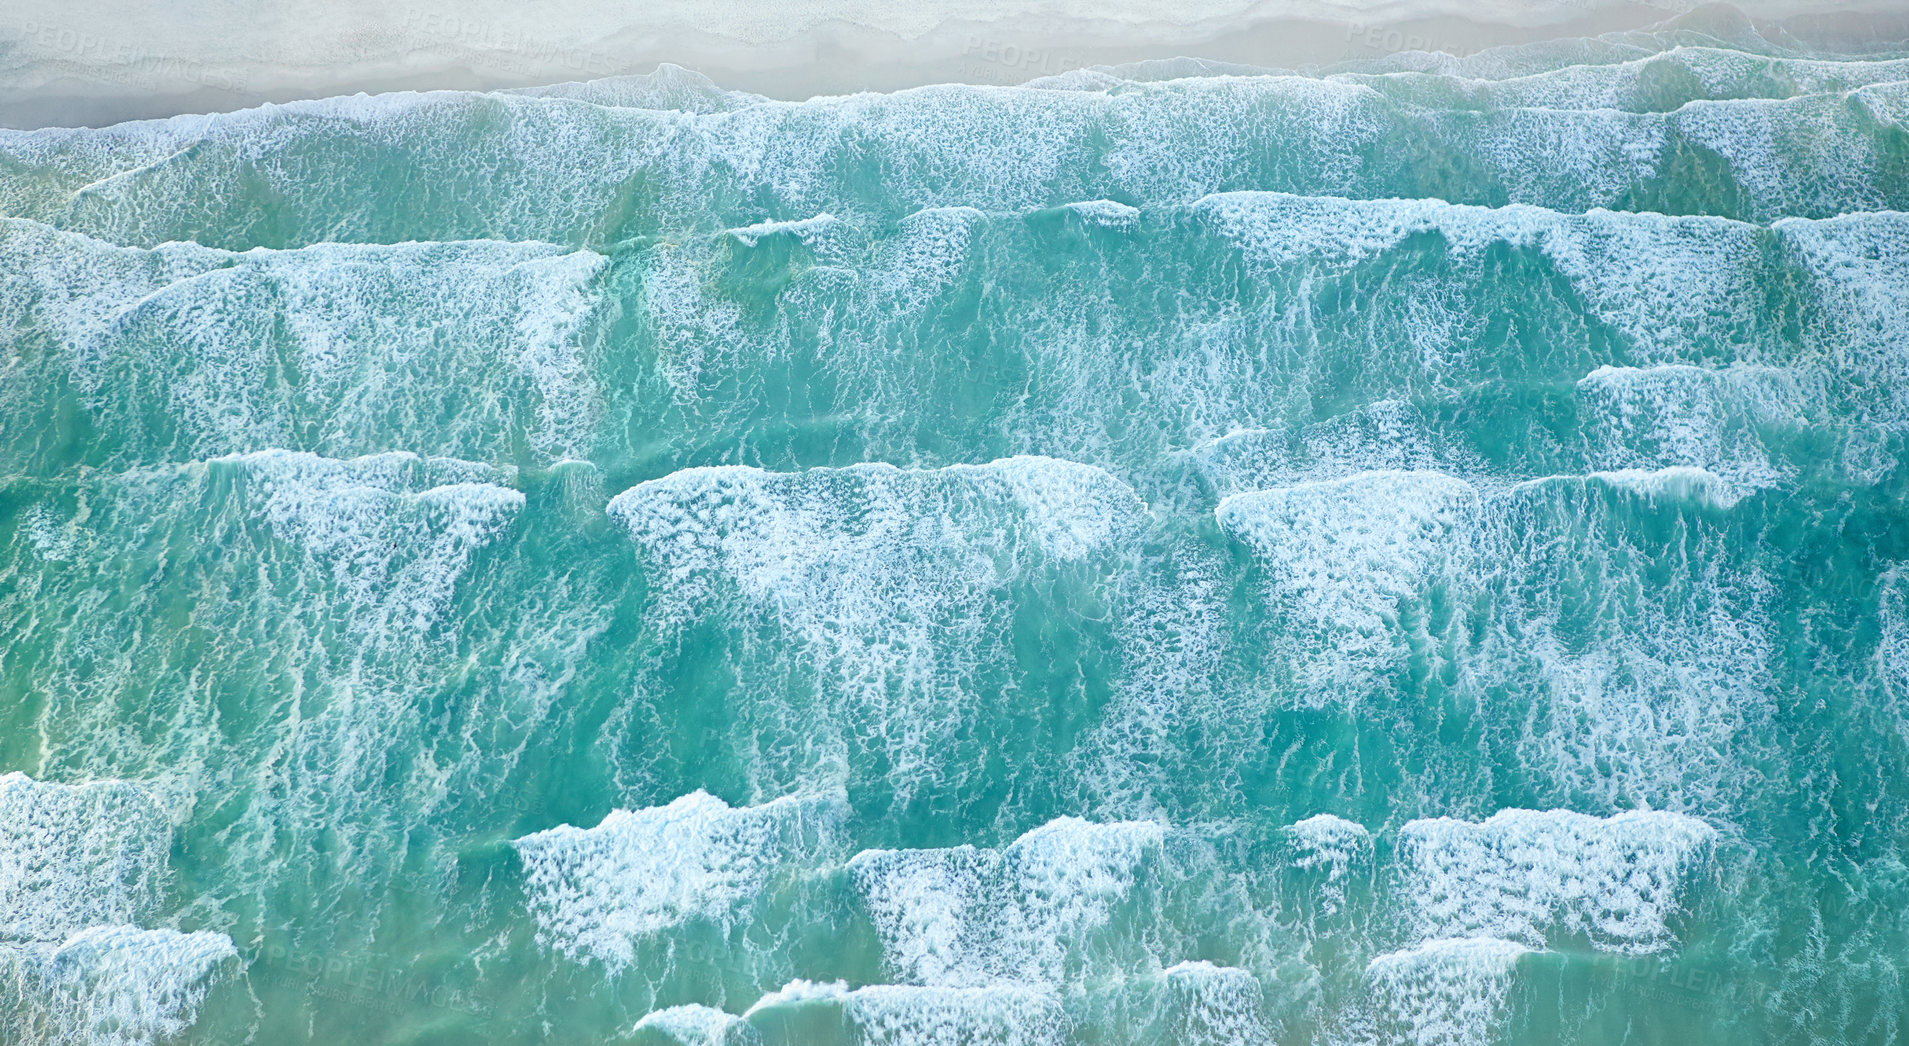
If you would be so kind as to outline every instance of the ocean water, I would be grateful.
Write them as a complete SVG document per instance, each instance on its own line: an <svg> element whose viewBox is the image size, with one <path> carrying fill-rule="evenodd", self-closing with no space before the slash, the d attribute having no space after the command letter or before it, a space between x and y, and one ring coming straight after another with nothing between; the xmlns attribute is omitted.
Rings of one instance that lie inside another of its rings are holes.
<svg viewBox="0 0 1909 1046"><path fill-rule="evenodd" d="M684 71L529 91L358 96L96 129L0 131L0 1041L12 1044L531 1044L1004 1046L1901 1043L1909 1021L1909 56L1803 54L1720 14L1673 30L1286 74L1162 62L1033 82L782 102L726 91Z"/></svg>

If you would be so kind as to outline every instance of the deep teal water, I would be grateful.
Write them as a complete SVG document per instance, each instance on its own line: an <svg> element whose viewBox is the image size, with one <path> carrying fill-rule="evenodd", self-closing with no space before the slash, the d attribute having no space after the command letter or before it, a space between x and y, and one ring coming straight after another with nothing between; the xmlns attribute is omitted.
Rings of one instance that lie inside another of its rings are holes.
<svg viewBox="0 0 1909 1046"><path fill-rule="evenodd" d="M1797 55L1720 19L1712 26L1304 75L1214 76L1171 63L1008 88L948 87L786 104L722 91L683 72L518 93L363 96L92 130L0 132L0 1038L17 1043L1175 1043L1896 1043L1909 1009L1909 472L1909 58Z"/></svg>

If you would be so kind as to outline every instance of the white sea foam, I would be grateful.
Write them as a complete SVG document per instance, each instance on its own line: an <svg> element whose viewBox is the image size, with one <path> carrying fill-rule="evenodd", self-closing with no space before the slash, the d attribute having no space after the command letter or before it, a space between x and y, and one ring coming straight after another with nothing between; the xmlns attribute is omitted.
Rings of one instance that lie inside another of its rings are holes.
<svg viewBox="0 0 1909 1046"><path fill-rule="evenodd" d="M0 1032L21 1046L152 1046L171 1041L191 1027L208 990L222 978L236 973L238 955L227 935L207 932L185 933L167 929L145 930L123 925L102 925L81 931L57 946L0 944Z"/></svg>
<svg viewBox="0 0 1909 1046"><path fill-rule="evenodd" d="M851 993L845 980L837 980L824 982L798 978L785 983L782 987L759 997L742 1015L745 1019L780 1007L801 1006L814 1003L836 1003Z"/></svg>
<svg viewBox="0 0 1909 1046"><path fill-rule="evenodd" d="M1717 352L1722 344L1761 344L1768 327L1755 322L1770 233L1759 226L1716 219L1605 212L1576 215L1525 207L1486 208L1407 200L1362 201L1263 193L1228 193L1207 198L1190 210L1209 221L1185 221L1183 208L1164 209L1172 257L1207 248L1208 237L1240 237L1249 255L1264 260L1255 242L1299 269L1252 272L1253 288L1286 305L1247 311L1234 294L1205 290L1184 298L1179 321L1165 334L1137 318L1118 290L1073 267L1028 275L1050 289L1042 304L1017 313L1012 346L1028 369L1028 395L1007 406L1005 424L1018 447L1085 447L1097 457L1126 452L1138 439L1183 444L1239 426L1269 427L1307 416L1323 393L1339 399L1338 323L1359 322L1373 340L1372 359L1355 364L1359 393L1377 398L1359 432L1351 410L1307 433L1306 440L1370 438L1365 448L1347 447L1336 473L1362 454L1366 468L1436 469L1470 476L1478 464L1449 438L1440 440L1403 398L1476 386L1502 369L1481 326L1502 312L1493 249L1506 243L1561 278L1542 280L1545 308L1573 326L1612 327L1626 361L1686 360ZM764 365L793 351L786 330L816 326L831 332L818 351L838 408L857 411L883 429L946 404L923 405L919 356L937 354L933 336L921 329L919 311L955 285L985 287L990 268L1031 266L1027 229L1011 215L947 209L913 214L861 255L806 270L778 296L773 315L759 315L725 287L723 264L688 247L663 244L646 251L644 300L662 353L662 369L681 397L710 407L730 402L729 384L758 385ZM1416 229L1448 246L1446 257L1392 269L1385 279L1398 293L1381 296L1370 319L1312 318L1298 287L1318 269L1349 264L1337 243L1367 219L1385 228L1370 249L1387 250ZM1414 423L1424 430L1412 444L1394 442L1382 428L1405 429ZM1141 425L1109 421L1116 398ZM1583 349L1561 344L1552 351L1575 356Z"/></svg>
<svg viewBox="0 0 1909 1046"><path fill-rule="evenodd" d="M881 985L862 988L846 996L847 1008L864 1043L874 1046L962 1046L967 1043L982 1042L1003 1046L1059 1046L1067 1025L1058 1003L1049 995L1026 989L1007 987L961 988Z"/></svg>
<svg viewBox="0 0 1909 1046"><path fill-rule="evenodd" d="M1726 510L1735 506L1747 491L1706 469L1684 466L1669 466L1657 469L1620 469L1546 476L1521 481L1510 488L1514 498L1520 493L1541 491L1546 488L1566 488L1598 485L1623 491L1649 502L1686 502Z"/></svg>
<svg viewBox="0 0 1909 1046"><path fill-rule="evenodd" d="M1425 115L1442 139L1459 144L1476 158L1507 201L1518 203L1543 202L1571 210L1613 205L1632 187L1649 181L1660 171L1671 137L1673 118L1657 114L1636 114L1607 109L1579 110L1521 108L1480 113L1433 111Z"/></svg>
<svg viewBox="0 0 1909 1046"><path fill-rule="evenodd" d="M1419 1046L1487 1046L1495 1040L1506 1014L1519 959L1530 951L1521 944L1489 938L1434 940L1412 948L1379 956L1369 963L1363 976L1367 998L1353 1021L1354 1041Z"/></svg>
<svg viewBox="0 0 1909 1046"><path fill-rule="evenodd" d="M1460 644L1459 684L1499 711L1486 715L1492 731L1507 728L1524 764L1553 779L1573 801L1721 812L1746 781L1742 761L1763 746L1757 729L1770 713L1771 582L1759 569L1730 555L1722 518L1745 490L1703 469L1673 466L1553 476L1475 491L1469 484L1438 473L1376 473L1228 495L1215 512L1223 528L1243 543L1264 569L1271 607L1287 622L1267 637L1268 667L1293 673L1307 703L1356 699L1363 686L1425 642ZM1250 443L1227 447L1218 467L1240 476L1284 471L1311 459L1271 433L1272 453L1254 458ZM1461 633L1416 610L1455 596L1472 624ZM1679 564L1669 576L1639 587L1643 561ZM1668 548L1653 527L1677 519L1679 542ZM1600 608L1588 630L1561 624L1582 618L1592 604ZM1404 478L1430 478L1425 491Z"/></svg>
<svg viewBox="0 0 1909 1046"><path fill-rule="evenodd" d="M1320 874L1320 907L1325 914L1335 913L1345 903L1347 882L1354 868L1372 860L1373 844L1371 834L1363 825L1329 814L1319 814L1292 824L1284 830L1292 854L1291 863L1294 868Z"/></svg>
<svg viewBox="0 0 1909 1046"><path fill-rule="evenodd" d="M57 650L110 644L118 660L83 681L64 673L46 682L52 700L40 728L62 764L102 772L168 773L219 783L229 827L219 836L232 896L267 890L291 853L297 868L376 892L405 864L427 876L449 871L450 854L411 834L413 820L443 811L448 797L497 778L518 756L512 749L561 685L573 622L544 607L563 604L569 581L540 575L534 593L509 584L502 604L469 583L481 564L510 578L517 568L503 537L524 505L511 470L397 452L341 461L301 452L268 452L89 476L80 490L91 514L81 522L92 548L113 542L111 568L93 576L73 576L64 592L80 606L118 591L132 594L110 621L63 629ZM185 597L198 624L228 637L199 669L166 654L178 637L164 608ZM253 697L251 711L235 724L226 698L235 685ZM454 613L460 605L508 607L509 615ZM446 704L446 681L459 678L461 694ZM146 572L161 560L176 566L162 576ZM133 575L151 580L142 587L121 587Z"/></svg>
<svg viewBox="0 0 1909 1046"><path fill-rule="evenodd" d="M785 213L843 212L853 201L841 179L879 154L882 192L870 204L894 213L949 204L1022 211L1113 189L1133 200L1165 204L1242 186L1274 184L1355 196L1414 191L1415 171L1371 159L1382 142L1403 137L1486 166L1475 192L1478 201L1541 202L1570 209L1625 205L1636 187L1664 177L1672 141L1692 141L1726 156L1743 184L1779 192L1742 194L1759 217L1774 216L1787 200L1827 213L1876 204L1884 192L1872 127L1846 112L1861 105L1885 117L1902 103L1895 85L1865 86L1842 96L1695 102L1671 114L1531 106L1466 113L1420 107L1352 82L1291 75L1209 76L1150 83L1080 72L1056 81L1012 89L948 85L788 102L759 99L706 112L592 105L566 97L439 92L301 102L212 117L132 124L105 130L0 134L0 149L31 171L34 185L10 212L64 223L119 242L159 243L205 227L244 236L270 221L261 200L275 193L309 204L284 236L294 241L498 238L576 242L623 233L631 221L677 229L741 199ZM401 140L423 172L447 184L413 214L394 217L356 206L348 187L325 180ZM642 218L617 220L635 179L655 195ZM272 163L324 147L331 163ZM459 206L479 193L490 207Z"/></svg>
<svg viewBox="0 0 1909 1046"><path fill-rule="evenodd" d="M73 785L36 781L17 771L0 777L0 939L58 942L89 927L130 922L155 910L171 844L171 825L166 812L150 793L126 781L100 781Z"/></svg>
<svg viewBox="0 0 1909 1046"><path fill-rule="evenodd" d="M1680 136L1719 155L1729 163L1730 176L1741 186L1758 216L1774 218L1786 215L1813 214L1825 216L1886 206L1890 202L1873 176L1879 164L1872 141L1852 132L1850 97L1835 95L1815 95L1782 101L1762 102L1696 100L1685 105L1670 118ZM1860 88L1854 95L1873 97L1886 104L1898 102L1906 85L1899 83Z"/></svg>
<svg viewBox="0 0 1909 1046"><path fill-rule="evenodd" d="M1140 212L1134 207L1114 201L1104 199L1069 203L1064 207L1089 224L1107 227L1122 228L1130 226L1138 221Z"/></svg>
<svg viewBox="0 0 1909 1046"><path fill-rule="evenodd" d="M1734 506L1741 495L1713 473L1705 469L1686 466L1673 466L1655 470L1627 469L1587 473L1584 479L1601 482L1628 490L1648 499L1679 499L1695 501L1726 509Z"/></svg>
<svg viewBox="0 0 1909 1046"><path fill-rule="evenodd" d="M1820 375L1791 369L1745 365L1715 370L1678 364L1644 368L1600 367L1578 382L1577 391L1592 463L1606 471L1683 467L1705 470L1725 482L1725 508L1743 493L1780 484L1794 471L1772 462L1759 437L1763 428L1798 430L1807 426L1827 402L1828 392Z"/></svg>
<svg viewBox="0 0 1909 1046"><path fill-rule="evenodd" d="M357 212L308 224L301 235L272 237L293 242L549 238L574 243L578 224L588 228L632 167L660 163L675 143L668 134L617 138L612 124L674 123L683 113L609 109L562 97L438 91L349 96L264 105L236 112L121 124L110 129L0 134L0 151L28 161L53 185L35 186L33 216L46 216L123 243L156 243L186 235L154 228L195 212L203 221L197 238L208 243L237 225L239 241L268 222L255 190L264 186L298 200L303 214L340 208ZM336 161L362 149L414 148L419 173L434 180L442 211L427 205L424 225L394 231L384 210L352 206L362 189L336 181ZM296 156L316 138L337 146L330 164ZM487 207L459 213L460 189L485 195ZM489 134L467 135L472 121L486 125ZM258 181L247 187L240 170L258 171Z"/></svg>
<svg viewBox="0 0 1909 1046"><path fill-rule="evenodd" d="M1330 636L1331 657L1315 658L1301 669L1308 687L1323 688L1355 683L1386 662L1395 647L1389 633L1403 601L1420 596L1425 586L1439 578L1462 579L1462 562L1475 548L1481 501L1471 483L1437 472L1381 471L1227 496L1215 510L1220 526L1251 549L1268 576L1270 601L1309 629Z"/></svg>
<svg viewBox="0 0 1909 1046"><path fill-rule="evenodd" d="M1228 496L1215 511L1221 525L1251 548L1264 561L1281 594L1291 593L1309 615L1324 623L1369 633L1383 627L1383 616L1403 598L1414 594L1440 554L1440 548L1473 522L1480 500L1470 483L1441 473L1388 470Z"/></svg>
<svg viewBox="0 0 1909 1046"><path fill-rule="evenodd" d="M1131 890L1146 861L1160 855L1165 830L1155 822L1090 823L1076 818L1061 818L1028 832L1000 851L963 846L936 850L869 850L856 855L848 865L883 942L885 965L892 975L916 984L950 987L976 987L1004 983L1049 987L1062 981L1070 961L1092 933L1104 927Z"/></svg>
<svg viewBox="0 0 1909 1046"><path fill-rule="evenodd" d="M774 652L777 663L823 674L849 726L867 723L897 762L889 777L905 784L929 754L930 738L956 727L969 700L963 681L995 657L1011 606L1011 587L1036 571L1108 553L1137 525L1145 509L1130 487L1097 468L1042 458L1014 458L983 465L912 471L876 464L784 474L739 467L688 469L638 485L612 499L607 510L640 544L660 583L659 618L676 623L739 601L792 641Z"/></svg>
<svg viewBox="0 0 1909 1046"><path fill-rule="evenodd" d="M1284 177L1314 184L1320 192L1350 192L1360 185L1364 151L1376 147L1385 135L1388 114L1383 96L1365 86L1296 76L1276 75L1260 77L1221 76L1169 81L1140 88L1115 80L1088 96L1095 125L1106 128L1113 142L1103 160L1112 179L1134 199L1174 203L1233 186L1243 172L1259 166L1271 151Z"/></svg>
<svg viewBox="0 0 1909 1046"><path fill-rule="evenodd" d="M1909 569L1897 564L1884 572L1879 579L1877 615L1879 634L1875 660L1878 679L1882 685L1885 701L1895 718L1898 731L1909 741Z"/></svg>
<svg viewBox="0 0 1909 1046"><path fill-rule="evenodd" d="M368 450L368 434L461 454L502 457L516 428L553 458L585 451L601 407L585 336L597 303L594 281L606 263L600 255L536 243L465 242L382 245L319 244L292 251L253 250L240 254L171 243L148 252L115 246L10 220L0 230L0 260L23 252L15 277L0 284L0 313L28 311L58 344L71 378L95 411L136 432L159 400L181 426L169 456L197 457L291 443L314 428L324 450Z"/></svg>
<svg viewBox="0 0 1909 1046"><path fill-rule="evenodd" d="M1425 68L1379 72L1345 72L1330 74L1331 78L1360 83L1419 105L1468 109L1511 108L1661 110L1668 93L1671 109L1689 100L1692 91L1708 99L1772 99L1846 91L1873 84L1909 79L1909 60L1829 60L1771 56L1712 46L1676 46L1665 51L1606 62L1573 62L1557 68L1523 69L1515 61L1488 69L1489 57L1475 55L1455 60L1446 55L1430 56ZM1672 93L1663 89L1666 81L1691 83L1692 87Z"/></svg>
<svg viewBox="0 0 1909 1046"><path fill-rule="evenodd" d="M112 245L18 218L0 218L0 317L12 327L31 318L61 343L73 370L75 381L83 389L96 389L105 380L103 372L111 351L108 336L125 312L163 288L232 263L233 255L191 243L171 243L151 250Z"/></svg>
<svg viewBox="0 0 1909 1046"><path fill-rule="evenodd" d="M873 1046L969 1046L980 1042L996 1046L1060 1046L1069 1024L1058 1000L1050 993L1015 985L960 987L881 984L849 990L844 982L820 983L796 981L756 1002L749 1010L751 1015L778 1007L822 1004L839 1007L854 1029L858 1041Z"/></svg>
<svg viewBox="0 0 1909 1046"><path fill-rule="evenodd" d="M1177 770L1189 761L1188 737L1198 735L1209 771L1223 778L1254 753L1257 734L1252 725L1253 699L1225 692L1220 680L1228 643L1226 620L1229 590L1227 569L1213 550L1187 543L1178 546L1159 572L1125 571L1117 578L1112 604L1120 610L1114 633L1122 670L1113 698L1101 713L1098 725L1069 756L1085 797L1083 807L1126 818L1166 818L1174 793L1187 784Z"/></svg>
<svg viewBox="0 0 1909 1046"><path fill-rule="evenodd" d="M703 278L692 258L679 246L665 244L647 253L644 278L638 302L649 322L661 356L658 362L678 401L693 402L704 367L725 359L735 346L745 342L742 311L734 302L712 296L705 288Z"/></svg>
<svg viewBox="0 0 1909 1046"><path fill-rule="evenodd" d="M647 1014L636 1023L635 1031L652 1030L667 1036L680 1046L726 1046L734 1041L753 1042L760 1040L737 1015L703 1005L689 1004L670 1007Z"/></svg>
<svg viewBox="0 0 1909 1046"><path fill-rule="evenodd" d="M697 919L728 925L746 916L752 902L774 876L831 853L848 806L840 790L832 793L788 796L757 806L734 807L700 790L661 807L612 811L596 828L556 827L513 841L524 864L529 905L546 945L575 960L593 959L619 969L633 958L635 941Z"/></svg>
<svg viewBox="0 0 1909 1046"><path fill-rule="evenodd" d="M662 62L648 74L625 75L502 91L497 93L567 98L602 106L694 112L719 112L758 100L760 96L724 90L706 76L672 63Z"/></svg>
<svg viewBox="0 0 1909 1046"><path fill-rule="evenodd" d="M1106 548L1142 507L1130 488L1098 468L1045 458L1021 457L981 465L912 471L878 463L780 474L747 467L690 468L638 485L612 499L607 510L667 566L670 578L682 582L699 571L721 571L754 597L775 598L789 610L856 602L863 584L926 585L917 556L943 548L982 543L993 553L1019 557L1037 549L1056 560L1078 559ZM993 532L970 533L961 523L995 508L1010 508L1028 534L1026 544ZM855 571L836 571L850 559Z"/></svg>
<svg viewBox="0 0 1909 1046"><path fill-rule="evenodd" d="M873 276L884 297L906 312L916 312L955 282L965 265L976 228L987 220L982 212L970 207L939 207L920 210L902 219Z"/></svg>
<svg viewBox="0 0 1909 1046"><path fill-rule="evenodd" d="M1516 744L1523 764L1589 801L1613 804L1648 801L1695 810L1726 810L1751 780L1745 765L1768 741L1759 731L1768 714L1767 660L1772 646L1760 621L1735 614L1728 605L1675 613L1653 608L1606 630L1589 646L1558 635L1554 622L1542 617L1530 622L1507 663L1526 675L1508 690L1533 705L1518 710L1525 716ZM1490 646L1482 656L1500 658L1502 647Z"/></svg>
<svg viewBox="0 0 1909 1046"><path fill-rule="evenodd" d="M1237 241L1249 256L1266 264L1286 264L1313 259L1330 264L1357 263L1394 246L1413 233L1437 230L1436 217L1449 211L1489 216L1495 212L1485 207L1459 208L1434 200L1398 200L1356 201L1332 197L1260 192L1231 192L1206 196L1192 205L1192 212L1210 217L1221 233ZM1506 208L1505 217L1512 219L1540 213L1530 207Z"/></svg>
<svg viewBox="0 0 1909 1046"><path fill-rule="evenodd" d="M1558 933L1587 941L1602 950L1645 954L1669 947L1675 940L1669 923L1679 910L1685 878L1707 861L1718 832L1697 818L1660 811L1630 811L1602 819L1568 811L1503 810L1480 823L1444 818L1411 821L1400 832L1401 890L1418 938L1499 937L1541 949Z"/></svg>
<svg viewBox="0 0 1909 1046"><path fill-rule="evenodd" d="M1851 215L1823 221L1784 219L1773 226L1787 257L1803 272L1821 311L1820 331L1808 346L1811 357L1833 373L1847 375L1860 412L1874 422L1900 430L1909 424L1909 358L1900 349L1909 338L1909 214L1894 211ZM1851 461L1852 471L1877 478L1896 465L1882 453Z"/></svg>
<svg viewBox="0 0 1909 1046"><path fill-rule="evenodd" d="M1387 398L1295 430L1284 428L1244 428L1198 445L1185 453L1222 497L1274 487L1382 471L1445 472L1467 476L1484 474L1488 467L1478 455L1437 430L1414 404Z"/></svg>
<svg viewBox="0 0 1909 1046"><path fill-rule="evenodd" d="M1166 1041L1181 1046L1260 1046L1276 1041L1262 1019L1262 989L1250 970L1220 966L1204 961L1182 962L1164 970L1169 1018Z"/></svg>
<svg viewBox="0 0 1909 1046"><path fill-rule="evenodd" d="M840 228L841 222L832 215L825 212L805 219L787 220L770 220L728 230L728 234L746 246L755 247L762 238L777 234L788 234L806 244L830 235Z"/></svg>
<svg viewBox="0 0 1909 1046"><path fill-rule="evenodd" d="M1227 492L1383 468L1438 470L1475 479L1486 470L1476 452L1425 420L1413 405L1493 386L1512 363L1484 328L1503 312L1500 254L1509 248L1539 288L1534 330L1520 337L1538 374L1591 370L1584 352L1602 342L1626 365L1584 385L1588 469L1649 468L1679 464L1709 468L1743 491L1767 487L1785 471L1758 443L1758 425L1794 426L1785 416L1826 406L1829 393L1880 398L1904 383L1867 378L1861 385L1833 386L1831 359L1789 360L1795 349L1762 319L1766 286L1792 284L1770 228L1717 218L1602 211L1574 215L1525 206L1469 207L1428 200L1358 200L1241 191L1210 196L1187 208L1163 208L1175 259L1216 239L1236 241L1252 262L1252 290L1284 304L1247 310L1235 294L1191 295L1167 335L1137 318L1118 290L1079 272L1044 271L1045 303L1017 312L1012 345L1028 370L1028 394L1008 407L1004 424L1017 446L1086 448L1096 459L1129 453L1142 440L1184 445L1206 438ZM986 287L992 269L1029 265L1027 229L1013 216L950 208L911 215L861 257L811 269L778 298L775 321L753 316L703 258L672 246L655 247L649 297L666 373L684 398L705 404L727 402L727 382L759 383L762 365L791 351L784 324L829 329L823 361L837 402L885 428L946 404L924 404L918 357L938 352L918 313L953 286ZM1306 280L1343 286L1346 265L1381 264L1389 292L1370 309L1313 317ZM1294 431L1283 427L1350 393L1375 401ZM1616 445L1604 411L1622 413L1657 458ZM1839 342L1817 332L1830 320L1809 309L1805 340L1828 351ZM1894 323L1880 300L1833 323L1861 322ZM1694 360L1720 376L1709 386L1672 377ZM1714 415L1718 432L1674 418L1681 405ZM1344 356L1347 333L1371 339L1367 360ZM1109 422L1116 399L1140 425ZM1813 304L1807 280L1794 282L1805 307ZM1341 388L1349 366L1356 387Z"/></svg>
<svg viewBox="0 0 1909 1046"><path fill-rule="evenodd" d="M263 496L259 512L280 537L296 545L331 578L360 613L359 626L400 637L438 624L475 553L507 530L525 503L522 493L484 480L509 479L510 472L459 461L393 453L341 460L300 452L270 450L232 458Z"/></svg>
<svg viewBox="0 0 1909 1046"><path fill-rule="evenodd" d="M1508 732L1523 764L1556 783L1574 803L1726 813L1755 779L1747 770L1767 747L1777 632L1770 619L1778 598L1772 578L1736 553L1722 505L1736 494L1715 477L1684 468L1657 473L1565 475L1517 484L1491 504L1494 520L1490 559L1497 574L1492 628L1473 634L1480 644L1460 667L1466 687L1502 710L1486 721Z"/></svg>
<svg viewBox="0 0 1909 1046"><path fill-rule="evenodd" d="M1855 322L1849 331L1874 337L1902 329L1900 305L1909 295L1909 265L1903 258L1902 245L1909 240L1909 212L1878 211L1822 220L1784 218L1772 226L1796 263L1816 279L1830 309L1849 312ZM1864 329L1864 325L1887 322L1887 327Z"/></svg>
<svg viewBox="0 0 1909 1046"><path fill-rule="evenodd" d="M51 562L64 562L72 560L80 547L81 536L72 519L60 519L61 513L50 504L41 503L27 510L23 518L23 529L36 554L44 560Z"/></svg>
<svg viewBox="0 0 1909 1046"><path fill-rule="evenodd" d="M1476 267L1486 248L1497 243L1540 251L1580 290L1593 314L1623 331L1647 356L1692 350L1694 341L1715 330L1721 338L1750 321L1756 299L1760 227L1714 217L1680 217L1599 210L1574 215L1518 204L1497 208L1450 204L1436 200L1355 200L1261 192L1236 192L1208 196L1192 206L1254 259L1273 265L1309 264L1340 267L1357 264L1420 234L1437 234L1461 264Z"/></svg>

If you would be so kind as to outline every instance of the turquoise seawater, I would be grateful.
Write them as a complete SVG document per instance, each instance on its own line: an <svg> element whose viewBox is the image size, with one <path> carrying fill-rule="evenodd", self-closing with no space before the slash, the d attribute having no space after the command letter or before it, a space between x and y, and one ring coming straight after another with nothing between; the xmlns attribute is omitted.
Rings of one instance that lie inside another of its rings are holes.
<svg viewBox="0 0 1909 1046"><path fill-rule="evenodd" d="M639 1044L795 1046L1901 1043L1909 1018L1909 57L1802 55L1720 19L1713 25L1286 76L1163 63L1000 88L952 86L792 103L727 92L682 71L532 91L359 96L104 128L0 132L0 1041L10 1044Z"/></svg>

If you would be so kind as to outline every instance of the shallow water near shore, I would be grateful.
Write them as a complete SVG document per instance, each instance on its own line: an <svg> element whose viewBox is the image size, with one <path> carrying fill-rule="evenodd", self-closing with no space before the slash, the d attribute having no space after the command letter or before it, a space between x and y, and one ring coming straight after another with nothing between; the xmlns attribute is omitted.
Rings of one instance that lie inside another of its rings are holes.
<svg viewBox="0 0 1909 1046"><path fill-rule="evenodd" d="M1731 23L1448 56L1407 55L1299 76L1176 63L787 103L726 90L682 70L531 91L360 96L86 130L0 131L0 629L0 1039L25 1043L1211 1044L1896 1042L1909 970L1909 472L1909 55L1804 53Z"/></svg>

